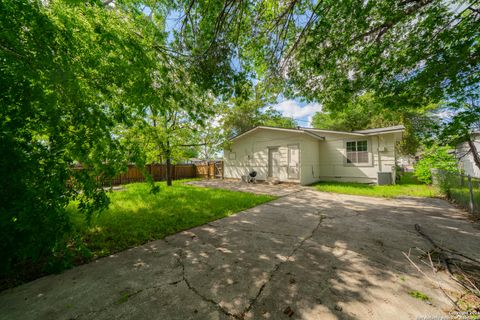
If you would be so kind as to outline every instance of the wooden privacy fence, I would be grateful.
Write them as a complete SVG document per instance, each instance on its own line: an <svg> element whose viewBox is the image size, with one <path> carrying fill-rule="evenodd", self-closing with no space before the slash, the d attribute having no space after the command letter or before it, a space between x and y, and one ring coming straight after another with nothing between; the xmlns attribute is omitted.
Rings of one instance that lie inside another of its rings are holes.
<svg viewBox="0 0 480 320"><path fill-rule="evenodd" d="M209 179L216 178L223 178L223 161L207 161L209 162L204 162L196 164L195 165L196 177Z"/></svg>
<svg viewBox="0 0 480 320"><path fill-rule="evenodd" d="M217 178L223 178L223 161L210 161L196 164L179 164L171 166L171 175L173 180L193 178L204 178L208 179ZM110 185L118 185L136 182L141 182L145 181L145 177L140 169L134 165L129 165L127 171L112 178L107 184ZM152 164L146 166L145 170L151 175L154 181L161 181L166 180L166 173L167 171L166 164Z"/></svg>

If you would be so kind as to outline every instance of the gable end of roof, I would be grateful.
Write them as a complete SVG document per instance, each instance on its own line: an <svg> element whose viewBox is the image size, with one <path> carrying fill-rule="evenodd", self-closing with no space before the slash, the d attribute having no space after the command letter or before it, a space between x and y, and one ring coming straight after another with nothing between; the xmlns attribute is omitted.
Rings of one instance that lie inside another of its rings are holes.
<svg viewBox="0 0 480 320"><path fill-rule="evenodd" d="M405 131L405 127L402 125L388 127L360 130L349 132L343 131L327 130L312 128L303 127L291 128L272 127L266 126L259 126L255 127L236 136L229 140L232 141L244 136L248 135L260 129L279 131L289 132L296 133L305 134L316 139L325 140L325 137L321 136L321 133L327 133L342 134L358 136L368 136L381 134L402 132Z"/></svg>

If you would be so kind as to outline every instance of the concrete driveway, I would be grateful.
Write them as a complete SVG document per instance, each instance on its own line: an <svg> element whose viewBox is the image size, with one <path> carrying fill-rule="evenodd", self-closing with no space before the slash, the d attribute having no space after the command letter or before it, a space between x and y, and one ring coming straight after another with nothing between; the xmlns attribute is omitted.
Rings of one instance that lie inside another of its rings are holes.
<svg viewBox="0 0 480 320"><path fill-rule="evenodd" d="M226 189L236 191L247 192L259 194L265 194L277 196L285 196L299 191L308 189L308 187L304 187L298 184L270 184L263 182L253 183L249 183L241 182L237 180L227 180L214 179L210 180L201 180L188 182L187 184L203 187L211 188L215 188Z"/></svg>
<svg viewBox="0 0 480 320"><path fill-rule="evenodd" d="M444 276L419 263L426 276L417 271L402 254L413 247L430 249L430 244L414 231L414 224L419 223L432 238L446 246L480 259L480 230L465 218L465 214L457 210L444 201L436 199L403 199L391 200L321 193L308 189L302 189L284 197L217 221L78 267L58 275L48 276L5 292L0 293L0 319L416 319L422 316L444 315L453 306L443 292L425 276L440 280L445 291L450 293L459 289ZM431 298L431 302L427 303L409 296L411 291L419 291Z"/></svg>

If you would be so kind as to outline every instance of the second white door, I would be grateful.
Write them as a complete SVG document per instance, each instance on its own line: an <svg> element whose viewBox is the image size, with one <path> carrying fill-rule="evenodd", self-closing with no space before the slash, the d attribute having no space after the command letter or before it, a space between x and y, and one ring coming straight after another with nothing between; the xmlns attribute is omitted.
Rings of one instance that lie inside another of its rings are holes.
<svg viewBox="0 0 480 320"><path fill-rule="evenodd" d="M280 168L280 154L279 149L280 148L277 147L273 148L269 148L268 159L268 177L277 178L279 178Z"/></svg>

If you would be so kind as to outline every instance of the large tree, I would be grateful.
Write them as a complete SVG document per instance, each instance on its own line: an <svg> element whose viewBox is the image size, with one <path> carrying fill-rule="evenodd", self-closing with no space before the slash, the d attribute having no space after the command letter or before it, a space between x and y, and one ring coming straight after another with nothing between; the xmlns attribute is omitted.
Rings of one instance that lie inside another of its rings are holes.
<svg viewBox="0 0 480 320"><path fill-rule="evenodd" d="M339 108L332 111L318 112L313 116L312 122L312 126L316 128L345 131L350 131L374 128L397 125L404 125L406 129L399 147L399 151L403 154L415 155L423 140L430 138L440 124L440 120L435 114L438 108L435 104L428 105L422 108L411 108L407 107L399 108L390 108L384 105L369 92L355 98L354 101L347 103L343 108Z"/></svg>
<svg viewBox="0 0 480 320"><path fill-rule="evenodd" d="M2 274L27 261L47 261L55 254L62 255L62 250L66 248L65 236L70 224L64 209L71 200L78 199L80 209L90 214L106 205L108 200L102 189L102 179L113 175L127 163L121 146L112 134L112 129L117 123L126 122L137 105L136 99L151 82L149 68L153 61L144 47L144 39L135 34L143 27L137 20L119 10L106 10L103 6L59 1L0 1L0 81L2 89L0 96L0 173L3 178L0 183L0 251L2 255L0 270ZM81 165L84 170L76 170L75 165Z"/></svg>
<svg viewBox="0 0 480 320"><path fill-rule="evenodd" d="M366 1L294 1L265 6L264 20L260 37L256 38L260 46L266 48L264 57L271 74L283 78L294 94L321 101L326 109L339 108L367 90L371 91L384 100L384 105L388 107L417 106L422 107L430 102L437 102L443 99L465 99L471 86L478 83L480 79L479 5L476 0L463 2L455 1L427 0L390 1L386 0Z"/></svg>
<svg viewBox="0 0 480 320"><path fill-rule="evenodd" d="M190 71L181 61L158 52L154 54L155 62L150 68L151 80L143 95L139 98L137 112L131 115L132 121L131 125L119 125L118 134L121 138L122 144L133 150L140 150L142 154L140 159L142 164L155 162L166 163L167 171L166 178L168 187L172 185L172 163L184 158L202 144L198 140L198 131L203 129L208 119L214 116L213 110L216 106L212 93L194 82ZM152 39L154 46L156 40Z"/></svg>
<svg viewBox="0 0 480 320"><path fill-rule="evenodd" d="M422 106L448 99L464 100L472 86L480 82L480 53L479 28L480 10L478 1L409 0L403 1L377 0L372 1L350 0L332 1L328 0L254 1L206 1L184 0L178 2L177 9L180 13L179 49L183 54L197 57L199 67L209 59L200 59L213 53L218 62L215 66L225 66L225 62L233 62L247 72L253 72L254 76L284 90L290 96L297 96L321 102L326 110L339 109L366 91L373 92L387 107Z"/></svg>

